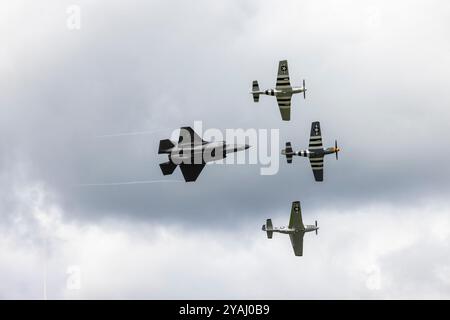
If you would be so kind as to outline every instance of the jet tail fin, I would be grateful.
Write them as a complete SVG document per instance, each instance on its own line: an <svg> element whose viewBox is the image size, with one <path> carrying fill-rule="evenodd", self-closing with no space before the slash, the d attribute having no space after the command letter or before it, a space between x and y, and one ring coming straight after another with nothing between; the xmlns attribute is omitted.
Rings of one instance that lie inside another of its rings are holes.
<svg viewBox="0 0 450 320"><path fill-rule="evenodd" d="M171 153L168 150L174 147L174 144L168 139L163 139L165 140L160 140L158 152L158 154L167 153Z"/></svg>
<svg viewBox="0 0 450 320"><path fill-rule="evenodd" d="M273 225L271 219L267 219L266 222L266 224L262 226L262 230L265 231L266 231L268 239L271 239L273 235Z"/></svg>
<svg viewBox="0 0 450 320"><path fill-rule="evenodd" d="M259 90L260 92L258 81L254 80L252 84L252 93L254 101L254 102L258 102L259 100L259 94L260 96Z"/></svg>
<svg viewBox="0 0 450 320"><path fill-rule="evenodd" d="M160 167L163 174L164 175L171 175L176 168L178 166L171 161L169 161L164 163L159 164Z"/></svg>

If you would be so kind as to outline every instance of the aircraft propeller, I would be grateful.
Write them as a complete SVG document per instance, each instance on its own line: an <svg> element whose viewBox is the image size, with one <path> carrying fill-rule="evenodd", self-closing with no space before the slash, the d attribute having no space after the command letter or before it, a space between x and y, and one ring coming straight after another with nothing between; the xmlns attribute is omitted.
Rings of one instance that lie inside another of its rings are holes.
<svg viewBox="0 0 450 320"><path fill-rule="evenodd" d="M335 150L336 160L338 160L338 152L341 150L338 148L337 141L337 140L335 140Z"/></svg>
<svg viewBox="0 0 450 320"><path fill-rule="evenodd" d="M305 81L303 78L303 94L305 100L306 98L306 92Z"/></svg>
<svg viewBox="0 0 450 320"><path fill-rule="evenodd" d="M318 224L317 225L317 220L315 220L315 227L317 228ZM316 236L317 234L318 236L318 230L319 229L315 229Z"/></svg>

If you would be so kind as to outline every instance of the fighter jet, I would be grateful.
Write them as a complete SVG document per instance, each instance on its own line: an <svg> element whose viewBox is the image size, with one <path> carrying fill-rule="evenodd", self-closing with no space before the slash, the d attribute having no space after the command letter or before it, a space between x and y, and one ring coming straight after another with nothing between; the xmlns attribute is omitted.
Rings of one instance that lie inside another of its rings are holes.
<svg viewBox="0 0 450 320"><path fill-rule="evenodd" d="M291 102L291 98L293 94L299 93L303 93L304 98L306 98L305 80L303 80L303 87L292 87L290 83L289 75L288 66L287 60L283 60L279 62L279 64L276 85L275 89L271 89L260 91L258 81L254 80L252 84L252 91L250 92L253 96L254 102L258 102L260 94L275 96L277 100L281 115L282 120L288 121L290 120Z"/></svg>
<svg viewBox="0 0 450 320"><path fill-rule="evenodd" d="M180 135L177 143L168 139L160 140L158 154L168 154L169 161L159 165L164 175L171 175L179 164L182 173L186 182L196 181L207 162L211 162L225 158L228 153L249 149L250 145L227 144L223 141L215 142L210 142L204 141L201 137L197 135L191 127L182 127L180 130Z"/></svg>
<svg viewBox="0 0 450 320"><path fill-rule="evenodd" d="M266 224L262 226L262 230L266 232L269 239L272 239L273 233L276 232L284 234L289 234L291 242L294 252L295 256L303 256L303 237L306 232L310 232L315 231L317 236L319 227L317 225L317 221L315 221L315 225L304 225L302 219L300 203L299 201L294 201L292 205L290 218L288 226L274 227L270 218L266 220Z"/></svg>
<svg viewBox="0 0 450 320"><path fill-rule="evenodd" d="M317 121L312 123L311 128L309 147L308 149L295 152L293 150L290 142L286 142L286 148L281 151L282 154L285 155L288 163L292 163L292 159L294 155L305 157L309 158L314 176L316 181L323 181L323 163L325 155L335 153L336 155L336 160L338 160L338 153L340 150L337 145L337 140L335 140L335 145L336 146L324 149L322 146L322 138L321 134L320 123Z"/></svg>

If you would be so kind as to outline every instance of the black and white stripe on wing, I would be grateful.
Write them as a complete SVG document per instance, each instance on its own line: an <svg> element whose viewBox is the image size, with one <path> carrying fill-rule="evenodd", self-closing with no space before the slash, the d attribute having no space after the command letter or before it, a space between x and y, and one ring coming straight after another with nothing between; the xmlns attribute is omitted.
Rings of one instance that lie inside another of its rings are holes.
<svg viewBox="0 0 450 320"><path fill-rule="evenodd" d="M310 138L309 147L310 150L319 149L323 149L321 133L320 124L321 123L317 121L312 123L311 128Z"/></svg>
<svg viewBox="0 0 450 320"><path fill-rule="evenodd" d="M322 157L313 157L315 158L310 158L310 161L311 165L315 180L318 181L323 181L323 162L324 158Z"/></svg>
<svg viewBox="0 0 450 320"><path fill-rule="evenodd" d="M323 169L324 157L313 157L315 158L310 158L311 165L313 170L316 170Z"/></svg>
<svg viewBox="0 0 450 320"><path fill-rule="evenodd" d="M287 121L291 120L290 119L291 101L291 95L286 95L284 96L276 96L277 101L280 111L282 119L282 120Z"/></svg>
<svg viewBox="0 0 450 320"><path fill-rule="evenodd" d="M284 96L278 96L276 97L278 104L280 108L286 108L291 106L291 95L288 95Z"/></svg>
<svg viewBox="0 0 450 320"><path fill-rule="evenodd" d="M285 91L283 90L291 89L287 60L283 60L279 62L278 74L277 75L276 89Z"/></svg>

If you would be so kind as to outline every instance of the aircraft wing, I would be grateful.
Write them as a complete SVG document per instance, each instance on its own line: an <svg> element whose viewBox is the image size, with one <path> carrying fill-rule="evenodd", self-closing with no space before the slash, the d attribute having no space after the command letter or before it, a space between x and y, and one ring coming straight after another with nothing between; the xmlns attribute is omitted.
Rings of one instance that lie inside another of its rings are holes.
<svg viewBox="0 0 450 320"><path fill-rule="evenodd" d="M295 200L292 204L290 219L288 228L289 226L290 230L292 228L303 230L305 229L302 219L301 212L300 202Z"/></svg>
<svg viewBox="0 0 450 320"><path fill-rule="evenodd" d="M289 121L290 119L291 104L291 100L292 94L288 94L281 96L276 96L281 115L282 119L282 120Z"/></svg>
<svg viewBox="0 0 450 320"><path fill-rule="evenodd" d="M205 142L201 137L196 134L194 130L190 127L183 127L181 128L180 129L180 134L178 142L179 145L193 145L193 146L197 145L201 145L205 143Z"/></svg>
<svg viewBox="0 0 450 320"><path fill-rule="evenodd" d="M298 233L290 234L289 234L291 242L294 252L295 256L302 256L303 254L303 240L304 232L296 232Z"/></svg>
<svg viewBox="0 0 450 320"><path fill-rule="evenodd" d="M317 121L312 123L311 128L310 138L309 145L309 149L313 150L316 149L321 149L323 148L322 143L322 139L320 126L320 122Z"/></svg>
<svg viewBox="0 0 450 320"><path fill-rule="evenodd" d="M287 88L291 86L290 83L289 75L288 66L287 60L283 60L279 62L278 72L277 76L276 87L274 88L282 90Z"/></svg>
<svg viewBox="0 0 450 320"><path fill-rule="evenodd" d="M322 138L321 133L320 122L317 121L312 123L311 128L310 138L309 145L309 150L323 149ZM316 181L323 181L323 163L324 159L323 155L318 157L310 157L310 161L314 176Z"/></svg>
<svg viewBox="0 0 450 320"><path fill-rule="evenodd" d="M182 173L186 182L191 182L196 180L205 166L205 164L187 164L181 163L180 166Z"/></svg>
<svg viewBox="0 0 450 320"><path fill-rule="evenodd" d="M316 181L323 181L323 165L324 157L322 156L320 157L316 157L310 158L311 167Z"/></svg>

